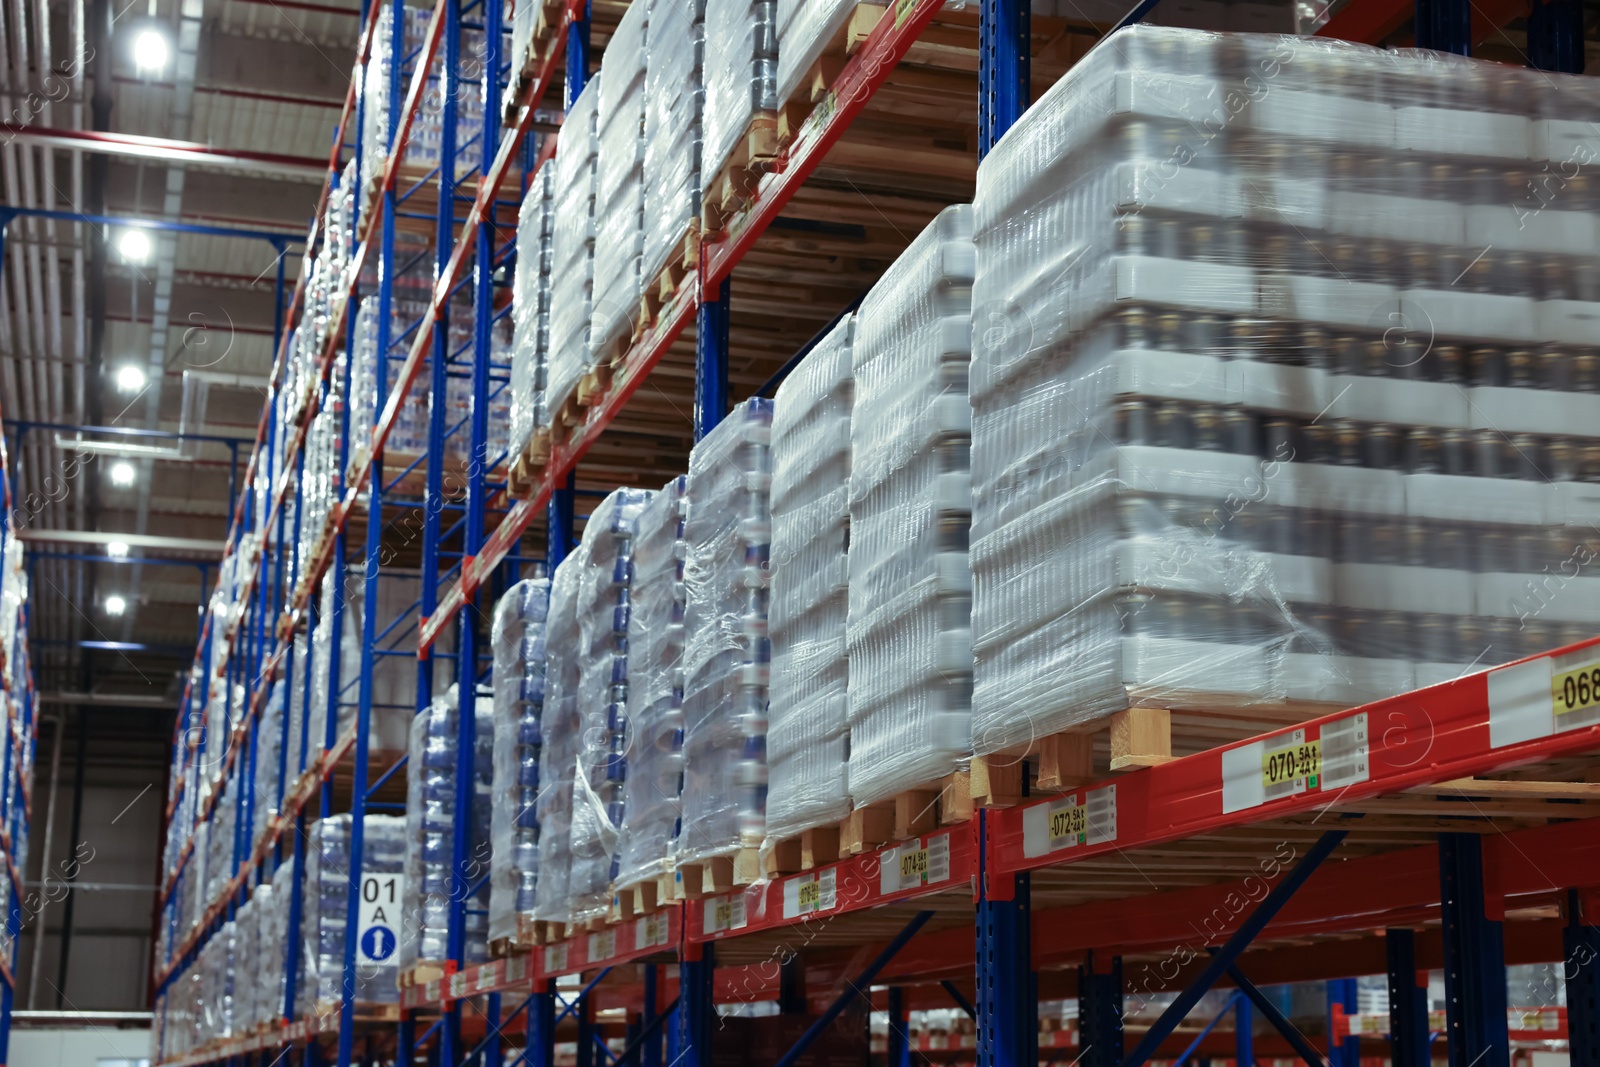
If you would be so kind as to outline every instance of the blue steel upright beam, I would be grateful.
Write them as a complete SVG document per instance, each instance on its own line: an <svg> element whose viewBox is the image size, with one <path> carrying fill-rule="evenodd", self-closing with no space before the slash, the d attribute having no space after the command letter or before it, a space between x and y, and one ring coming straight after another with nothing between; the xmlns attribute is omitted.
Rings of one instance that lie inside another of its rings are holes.
<svg viewBox="0 0 1600 1067"><path fill-rule="evenodd" d="M557 996L553 980L545 980L537 984L528 1008L527 1037L521 1061L531 1067L554 1067L554 1045Z"/></svg>
<svg viewBox="0 0 1600 1067"><path fill-rule="evenodd" d="M978 811L980 864L976 913L977 1060L979 1067L1033 1067L1037 1062L1038 1017L1035 980L1031 958L1031 879L1027 873L987 876L987 809Z"/></svg>
<svg viewBox="0 0 1600 1067"><path fill-rule="evenodd" d="M1027 0L983 0L980 7L979 98L979 159L983 158L1030 105L1030 6Z"/></svg>
<svg viewBox="0 0 1600 1067"><path fill-rule="evenodd" d="M1447 1021L1446 1029L1450 1067L1509 1067L1507 993L1502 923L1488 916L1480 836L1473 834L1440 834L1439 839L1442 932Z"/></svg>
<svg viewBox="0 0 1600 1067"><path fill-rule="evenodd" d="M1120 957L1111 957L1108 968L1102 971L1094 954L1090 953L1078 972L1079 1016L1079 1042L1083 1067L1117 1067L1121 1062L1124 1044L1122 962Z"/></svg>
<svg viewBox="0 0 1600 1067"><path fill-rule="evenodd" d="M1568 892L1568 923L1564 930L1564 953L1563 976L1566 991L1569 1050L1572 1067L1600 1067L1600 928L1587 923L1588 917L1577 892Z"/></svg>
<svg viewBox="0 0 1600 1067"><path fill-rule="evenodd" d="M1237 1067L1255 1067L1256 1062L1253 1049L1253 1009L1248 997L1240 996L1235 1000L1235 1035L1236 1049L1235 1060Z"/></svg>
<svg viewBox="0 0 1600 1067"><path fill-rule="evenodd" d="M1526 22L1528 66L1545 71L1581 74L1585 67L1583 9L1582 0L1534 0Z"/></svg>
<svg viewBox="0 0 1600 1067"><path fill-rule="evenodd" d="M1385 931L1390 1012L1390 1032L1391 1060L1393 1067L1430 1067L1428 1004L1425 976L1420 983L1416 957L1414 930L1406 928L1392 928Z"/></svg>
<svg viewBox="0 0 1600 1067"><path fill-rule="evenodd" d="M712 1044L716 1018L714 1002L714 946L710 944L699 945L686 942L683 947L680 965L680 993L678 1007L678 1054L670 1061L677 1067L713 1067Z"/></svg>
<svg viewBox="0 0 1600 1067"><path fill-rule="evenodd" d="M1360 1067L1359 1036L1351 1035L1342 1040L1335 1039L1332 1035L1332 1024L1333 1010L1336 1005L1348 1016L1359 1012L1359 994L1356 980L1352 978L1330 979L1326 983L1326 996L1328 1007L1329 1056L1328 1061L1329 1067Z"/></svg>
<svg viewBox="0 0 1600 1067"><path fill-rule="evenodd" d="M1471 20L1472 6L1470 0L1415 0L1415 42L1417 47L1467 56L1471 54Z"/></svg>
<svg viewBox="0 0 1600 1067"><path fill-rule="evenodd" d="M897 985L889 987L887 1010L888 1019L887 1036L887 1067L909 1067L910 1059L909 1022L904 996L904 989Z"/></svg>
<svg viewBox="0 0 1600 1067"><path fill-rule="evenodd" d="M696 441L701 439L723 420L728 410L728 377L730 317L729 312L730 278L723 278L714 297L703 296L697 316L695 396L694 420Z"/></svg>

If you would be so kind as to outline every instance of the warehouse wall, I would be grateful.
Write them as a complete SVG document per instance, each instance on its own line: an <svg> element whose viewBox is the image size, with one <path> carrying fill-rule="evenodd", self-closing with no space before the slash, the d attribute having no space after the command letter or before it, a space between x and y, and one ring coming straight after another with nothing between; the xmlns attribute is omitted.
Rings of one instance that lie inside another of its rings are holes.
<svg viewBox="0 0 1600 1067"><path fill-rule="evenodd" d="M18 959L18 1008L56 1009L70 1010L123 1011L146 1009L161 820L165 797L163 733L145 720L150 714L98 708L89 713L80 831L75 841L70 834L77 738L76 712L70 712L61 760L48 879L41 888L54 728L48 726L40 742L35 777L31 847L27 876L30 891L40 903L24 928ZM60 981L60 937L65 915L62 885L76 862L72 931L65 984ZM38 990L31 989L34 954L41 949Z"/></svg>

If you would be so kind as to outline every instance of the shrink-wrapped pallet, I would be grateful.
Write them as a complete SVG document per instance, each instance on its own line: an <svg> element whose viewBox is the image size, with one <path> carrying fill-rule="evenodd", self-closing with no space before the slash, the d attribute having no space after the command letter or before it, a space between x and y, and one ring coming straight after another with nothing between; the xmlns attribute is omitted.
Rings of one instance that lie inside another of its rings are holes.
<svg viewBox="0 0 1600 1067"><path fill-rule="evenodd" d="M318 820L309 828L306 855L306 881L302 932L304 973L311 984L310 1001L319 1017L337 1012L344 990L344 965L351 886L355 875L351 862L353 816L347 813ZM399 889L406 862L406 819L398 816L366 815L363 821L363 845L358 890L366 904L375 907L366 943L355 944L355 984L352 997L359 1004L395 1003L398 998L397 936L405 921ZM371 900L364 894L370 886Z"/></svg>
<svg viewBox="0 0 1600 1067"><path fill-rule="evenodd" d="M252 803L252 823L250 841L253 846L263 841L268 830L280 811L284 787L282 783L283 769L282 762L284 719L286 694L283 682L279 679L272 682L255 734L255 752Z"/></svg>
<svg viewBox="0 0 1600 1067"><path fill-rule="evenodd" d="M812 96L802 88L809 74L850 20L862 0L775 0L775 19L778 56L776 71L776 100L785 105L799 93L801 102L809 105Z"/></svg>
<svg viewBox="0 0 1600 1067"><path fill-rule="evenodd" d="M458 691L454 686L413 719L407 767L406 844L404 924L399 937L399 971L402 976L422 965L439 965L449 959L447 940L450 909L470 886L461 885L454 858L454 835L461 815L457 795L459 742ZM493 726L491 696L472 701L474 748L465 765L471 769L470 810L465 813L465 850L461 861L467 868L488 870L489 816L492 803ZM487 879L484 885L464 901L464 963L478 962L487 958Z"/></svg>
<svg viewBox="0 0 1600 1067"><path fill-rule="evenodd" d="M541 722L546 694L546 625L551 582L543 576L519 582L507 590L495 607L491 636L493 658L494 726L493 809L491 819L491 874L488 928L489 941L519 941L519 919L532 917L539 881L539 845L538 800L540 788L539 764L542 741Z"/></svg>
<svg viewBox="0 0 1600 1067"><path fill-rule="evenodd" d="M267 1019L283 1020L287 1008L298 1014L298 987L292 991L288 986L290 942L288 932L289 909L298 867L291 852L274 872L271 881L270 907L263 920L260 952L263 959L275 962L263 972L262 995Z"/></svg>
<svg viewBox="0 0 1600 1067"><path fill-rule="evenodd" d="M571 834L571 866L567 892L576 918L581 920L606 915L617 856L617 833L626 811L631 696L628 630L634 562L634 545L640 513L654 496L651 491L625 488L612 491L593 511L586 522L578 552L582 562L577 600L578 634L578 700L581 742L573 782Z"/></svg>
<svg viewBox="0 0 1600 1067"><path fill-rule="evenodd" d="M944 209L907 248L866 296L857 315L852 355L855 383L851 438L848 642L850 726L849 790L858 807L937 781L970 754L970 582L965 549L970 519L968 369L971 352L972 211L966 204Z"/></svg>
<svg viewBox="0 0 1600 1067"><path fill-rule="evenodd" d="M779 104L776 92L778 51L775 0L704 0L705 52L703 75L704 92L702 185L705 202L713 202L715 183L730 161L741 154L740 143L759 116L769 121Z"/></svg>
<svg viewBox="0 0 1600 1067"><path fill-rule="evenodd" d="M770 645L767 635L767 571L770 540L771 400L753 399L741 403L690 451L685 526L685 645L682 659L685 775L678 861L697 862L761 847L765 833L767 700L770 670Z"/></svg>
<svg viewBox="0 0 1600 1067"><path fill-rule="evenodd" d="M702 81L705 41L704 0L647 0L650 8L645 91L644 185L645 208L641 266L641 281L648 286L659 277L699 218L701 201L702 116L705 98Z"/></svg>
<svg viewBox="0 0 1600 1067"><path fill-rule="evenodd" d="M589 328L592 310L598 138L597 133L597 106L599 87L597 79L589 82L566 114L555 155L552 199L554 214L550 294L549 353L547 362L544 424L551 424L565 402L573 395L590 364Z"/></svg>
<svg viewBox="0 0 1600 1067"><path fill-rule="evenodd" d="M591 361L603 362L624 350L638 317L641 293L640 264L644 226L644 119L649 0L629 4L608 43L598 80L598 147L595 208L594 295L590 333Z"/></svg>
<svg viewBox="0 0 1600 1067"><path fill-rule="evenodd" d="M854 315L836 325L782 382L774 398L772 433L772 565L770 618L772 673L767 750L770 783L767 804L767 835L775 842L848 817L850 809L847 775L849 751L848 659L846 654L851 413L854 391L852 352Z"/></svg>
<svg viewBox="0 0 1600 1067"><path fill-rule="evenodd" d="M571 848L573 780L581 747L581 716L579 706L579 659L580 635L578 603L584 565L582 544L556 567L551 587L547 632L546 696L541 723L542 743L539 767L540 786L537 804L540 883L533 916L539 921L557 923L571 922L573 915L568 888L572 863Z"/></svg>
<svg viewBox="0 0 1600 1067"><path fill-rule="evenodd" d="M628 627L630 686L628 763L629 802L620 829L617 887L628 887L660 878L669 873L678 830L683 771L682 744L682 654L684 638L684 584L683 515L687 478L678 476L657 491L640 514L634 550L634 571Z"/></svg>
<svg viewBox="0 0 1600 1067"><path fill-rule="evenodd" d="M520 210L517 231L517 260L513 286L513 335L511 355L509 452L512 463L522 456L535 433L549 424L541 418L548 352L553 220L552 208L553 166L540 167L531 181Z"/></svg>
<svg viewBox="0 0 1600 1067"><path fill-rule="evenodd" d="M250 977L242 993L243 1005L241 1010L244 1032L250 1033L281 1017L281 1004L272 1003L273 984L263 980L265 976L283 968L286 962L282 956L274 954L280 946L273 938L275 917L272 884L267 882L256 886L240 913L241 925L248 921L250 931L248 944L241 955L243 972Z"/></svg>
<svg viewBox="0 0 1600 1067"><path fill-rule="evenodd" d="M1142 27L1120 33L1044 95L980 166L976 201L980 338L973 367L975 729L980 753L1018 747L1135 705L1250 707L1314 700L1348 707L1588 636L1599 622L1583 568L1594 555L1592 482L1600 480L1600 362L1592 352L1600 283L1587 202L1525 196L1528 180L1594 140L1565 110L1587 83L1430 53L1384 51L1322 39L1213 34ZM1324 754L1324 787L1365 771L1361 760Z"/></svg>

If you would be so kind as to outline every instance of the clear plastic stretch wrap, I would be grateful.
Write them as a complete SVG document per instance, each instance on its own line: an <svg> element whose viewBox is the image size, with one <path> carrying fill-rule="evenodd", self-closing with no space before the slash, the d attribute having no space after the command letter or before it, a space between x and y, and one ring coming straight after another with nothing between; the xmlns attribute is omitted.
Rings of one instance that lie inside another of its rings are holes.
<svg viewBox="0 0 1600 1067"><path fill-rule="evenodd" d="M264 976L282 968L285 962L282 956L273 956L274 943L271 939L274 919L271 883L264 883L255 887L250 897L239 910L237 920L241 934L241 945L238 955L240 971L248 979L238 991L238 1014L241 1033L252 1033L263 1024L280 1016L282 1005L272 1006L270 984L261 980Z"/></svg>
<svg viewBox="0 0 1600 1067"><path fill-rule="evenodd" d="M856 10L859 0L775 0L775 13L778 60L776 72L776 100L785 104L793 98L810 71ZM809 94L802 99L809 103Z"/></svg>
<svg viewBox="0 0 1600 1067"><path fill-rule="evenodd" d="M510 383L510 456L514 460L522 456L533 434L548 424L541 417L548 351L553 225L552 203L553 167L540 167L531 181L520 211L517 229L517 261L513 287L513 334Z"/></svg>
<svg viewBox="0 0 1600 1067"><path fill-rule="evenodd" d="M629 340L638 317L642 287L640 268L644 223L644 102L649 3L642 0L628 5L606 47L603 66L595 80L599 81L598 118L598 153L595 208L594 295L590 334L591 361L604 359Z"/></svg>
<svg viewBox="0 0 1600 1067"><path fill-rule="evenodd" d="M597 152L597 105L600 79L591 79L567 113L553 162L554 172L552 195L554 215L550 292L549 345L544 396L545 416L540 425L548 425L575 388L590 364L589 328L592 309Z"/></svg>
<svg viewBox="0 0 1600 1067"><path fill-rule="evenodd" d="M406 843L404 924L399 937L399 970L402 975L419 964L446 961L449 912L457 893L467 888L459 885L453 863L453 837L457 821L458 692L455 686L416 715L412 723L407 768ZM488 868L493 779L493 700L487 695L474 701L475 729L471 810L468 814L465 859L468 866ZM484 887L465 901L464 962L479 962L487 958L487 878Z"/></svg>
<svg viewBox="0 0 1600 1067"><path fill-rule="evenodd" d="M541 724L542 744L539 766L540 787L537 804L540 882L535 904L535 919L550 922L571 922L573 914L568 888L572 864L571 839L574 776L581 745L581 722L579 708L579 659L580 637L578 603L584 565L582 544L557 567L552 581L547 630L546 696Z"/></svg>
<svg viewBox="0 0 1600 1067"><path fill-rule="evenodd" d="M683 771L681 662L684 637L684 588L683 515L687 478L681 475L666 484L640 513L633 554L633 580L628 624L629 680L628 803L620 829L616 884L623 888L668 874L678 827Z"/></svg>
<svg viewBox="0 0 1600 1067"><path fill-rule="evenodd" d="M770 631L772 646L772 674L767 751L770 782L767 803L768 839L781 840L818 826L839 822L850 814L847 774L849 751L848 662L846 652L851 421L854 387L852 352L854 315L846 317L798 364L780 386L774 399L772 433L772 519Z"/></svg>
<svg viewBox="0 0 1600 1067"><path fill-rule="evenodd" d="M1012 747L1135 704L1361 703L1584 637L1600 620L1591 587L1600 512L1600 359L1595 350L1600 284L1592 208L1560 174L1593 157L1593 130L1575 120L1597 97L1587 81L1418 51L1384 51L1335 41L1134 27L1097 49L1028 111L979 168L976 204L978 343L973 366L974 730L980 753Z"/></svg>
<svg viewBox="0 0 1600 1067"><path fill-rule="evenodd" d="M770 669L770 644L767 634L772 402L763 398L744 401L694 447L690 454L684 531L686 596L683 659L684 776L682 822L677 854L679 861L701 860L761 845L765 835L767 699Z"/></svg>
<svg viewBox="0 0 1600 1067"><path fill-rule="evenodd" d="M901 255L866 296L857 315L852 353L855 381L851 437L848 645L850 733L849 792L857 806L883 800L946 775L971 753L970 678L970 579L965 552L970 521L968 369L971 356L972 210L965 204L944 209Z"/></svg>
<svg viewBox="0 0 1600 1067"><path fill-rule="evenodd" d="M645 209L640 278L646 286L658 277L700 213L704 37L704 0L647 0L650 8L645 95L644 182Z"/></svg>
<svg viewBox="0 0 1600 1067"><path fill-rule="evenodd" d="M273 874L271 881L270 909L267 920L263 923L261 949L262 958L274 962L263 973L262 993L268 1018L282 1019L291 992L297 1009L299 1005L298 989L292 991L287 987L289 940L288 935L289 913L294 883L298 867L291 853Z"/></svg>
<svg viewBox="0 0 1600 1067"><path fill-rule="evenodd" d="M778 57L775 0L704 0L705 17L703 83L704 87L702 191L709 199L711 188L758 114L773 112L780 105L776 92Z"/></svg>
<svg viewBox="0 0 1600 1067"><path fill-rule="evenodd" d="M519 916L532 916L538 886L539 864L538 794L540 785L539 764L542 741L541 724L546 692L546 625L551 582L545 577L523 580L507 590L496 605L492 628L494 724L493 807L491 818L491 874L488 928L490 942L519 939Z"/></svg>
<svg viewBox="0 0 1600 1067"><path fill-rule="evenodd" d="M308 995L318 1014L335 1009L342 995L348 907L352 877L350 854L353 817L348 813L317 820L309 829L306 853L307 879L304 900L302 967L312 988ZM406 821L403 817L366 815L363 822L362 881L403 873L406 862ZM359 1003L392 1003L398 999L397 962L392 943L385 959L375 959L357 945L355 1000ZM394 928L403 925L398 905L390 911Z"/></svg>
<svg viewBox="0 0 1600 1067"><path fill-rule="evenodd" d="M633 552L639 517L654 494L648 490L622 488L612 492L594 509L584 526L579 554L583 562L577 598L578 644L578 693L581 743L573 783L571 834L571 865L567 893L577 920L606 915L616 866L618 829L624 818L627 801L627 748L631 700L628 632L634 564Z"/></svg>
<svg viewBox="0 0 1600 1067"><path fill-rule="evenodd" d="M285 688L281 679L272 682L255 735L256 751L254 765L251 840L252 845L260 842L280 810L282 795L280 784Z"/></svg>

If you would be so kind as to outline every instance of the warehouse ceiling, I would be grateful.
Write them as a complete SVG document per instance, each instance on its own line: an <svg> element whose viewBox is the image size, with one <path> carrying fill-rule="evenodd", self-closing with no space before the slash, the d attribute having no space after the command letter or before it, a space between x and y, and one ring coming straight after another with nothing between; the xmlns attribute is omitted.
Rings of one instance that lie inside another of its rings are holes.
<svg viewBox="0 0 1600 1067"><path fill-rule="evenodd" d="M0 149L0 180L6 206L128 217L159 218L261 233L261 237L159 234L143 263L121 254L122 228L18 217L7 229L0 289L0 395L13 476L15 525L27 543L33 580L30 625L39 688L52 704L175 705L180 675L192 660L203 587L214 583L234 470L247 462L274 353L275 281L280 265L291 288L299 265L299 245L284 256L269 238L302 239L317 200L359 33L360 0L136 0L5 0L0 34L7 128ZM246 170L223 158L215 165L114 153L94 157L78 146L79 130L164 138L256 154ZM164 64L140 68L135 42L155 29L169 47ZM105 562L112 540L127 545L125 561ZM113 468L131 464L133 484L118 484ZM185 441L140 435L151 430L195 436Z"/></svg>

